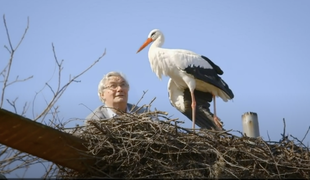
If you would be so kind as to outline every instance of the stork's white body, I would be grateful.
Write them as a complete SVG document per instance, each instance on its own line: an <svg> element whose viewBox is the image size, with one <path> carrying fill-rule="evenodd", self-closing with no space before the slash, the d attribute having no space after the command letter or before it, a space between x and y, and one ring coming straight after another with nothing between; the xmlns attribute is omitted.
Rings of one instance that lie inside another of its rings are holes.
<svg viewBox="0 0 310 180"><path fill-rule="evenodd" d="M148 52L148 56L150 64L152 70L157 76L160 80L162 77L162 75L170 77L180 89L184 89L187 87L192 90L196 89L201 91L208 92L212 93L214 96L218 96L222 98L225 102L230 99L228 95L220 89L210 84L194 78L194 76L185 72L184 69L189 66L195 65L196 66L200 66L206 68L212 69L211 65L199 55L193 52L188 50L176 49L167 49L159 47L164 43L164 36L159 36L153 43L150 47Z"/></svg>

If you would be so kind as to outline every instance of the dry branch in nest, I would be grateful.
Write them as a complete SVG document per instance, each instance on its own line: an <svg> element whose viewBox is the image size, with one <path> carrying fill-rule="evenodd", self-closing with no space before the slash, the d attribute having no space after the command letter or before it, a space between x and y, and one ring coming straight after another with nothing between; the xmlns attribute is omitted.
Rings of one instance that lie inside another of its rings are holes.
<svg viewBox="0 0 310 180"><path fill-rule="evenodd" d="M296 145L293 140L286 137L277 142L265 141L260 138L251 138L244 136L238 137L226 131L196 130L195 132L178 126L175 120L170 120L164 116L164 112L149 112L142 114L124 114L120 116L109 119L97 121L93 121L78 135L88 142L84 145L88 148L88 152L80 152L90 155L94 155L97 157L96 162L87 172L81 173L65 168L59 168L58 178L126 178L130 179L135 178L244 178L272 178L276 179L289 178L297 178L310 179L310 172L309 149L302 144ZM158 120L153 120L156 115Z"/></svg>

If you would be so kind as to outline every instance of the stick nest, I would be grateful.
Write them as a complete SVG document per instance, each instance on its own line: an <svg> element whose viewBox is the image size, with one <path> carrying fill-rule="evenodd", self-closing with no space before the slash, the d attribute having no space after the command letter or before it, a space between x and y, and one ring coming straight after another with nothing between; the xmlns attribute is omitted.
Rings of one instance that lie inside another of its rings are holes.
<svg viewBox="0 0 310 180"><path fill-rule="evenodd" d="M90 122L78 136L88 142L85 145L89 151L83 153L96 156L96 162L93 166L89 167L87 172L78 172L65 168L59 168L58 175L59 178L124 178L128 179L139 178L167 178L171 179L184 178L210 178L214 179L223 178L262 178L282 179L287 178L310 179L310 173L309 148L296 138L291 139L287 136L276 142L272 141L265 141L260 138L252 138L244 136L240 133L241 137L230 134L229 131L215 131L203 129L196 129L195 133L192 130L183 128L177 125L177 121L166 117L164 112L157 111L140 114L124 114L120 116L104 120ZM158 120L154 120L154 116L157 116Z"/></svg>

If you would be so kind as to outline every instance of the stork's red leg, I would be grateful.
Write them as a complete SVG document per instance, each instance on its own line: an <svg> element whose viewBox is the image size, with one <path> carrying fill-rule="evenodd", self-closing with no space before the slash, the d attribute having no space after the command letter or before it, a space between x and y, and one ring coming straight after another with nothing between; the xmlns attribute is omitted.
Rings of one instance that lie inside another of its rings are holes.
<svg viewBox="0 0 310 180"><path fill-rule="evenodd" d="M214 120L216 116L216 98L213 94L213 98L214 108Z"/></svg>
<svg viewBox="0 0 310 180"><path fill-rule="evenodd" d="M191 97L192 101L191 105L192 111L192 124L193 122L192 127L193 131L195 128L195 119L196 115L195 117L196 113L196 102L194 94L195 93L191 91Z"/></svg>
<svg viewBox="0 0 310 180"><path fill-rule="evenodd" d="M222 125L216 114L216 98L213 94L214 109L214 112L213 116L215 124L221 129L222 129Z"/></svg>

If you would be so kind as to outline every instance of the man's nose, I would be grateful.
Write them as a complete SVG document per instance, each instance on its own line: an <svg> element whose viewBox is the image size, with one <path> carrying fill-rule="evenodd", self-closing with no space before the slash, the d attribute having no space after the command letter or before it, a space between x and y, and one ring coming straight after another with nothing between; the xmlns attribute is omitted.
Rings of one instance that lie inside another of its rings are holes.
<svg viewBox="0 0 310 180"><path fill-rule="evenodd" d="M117 91L122 91L123 89L124 88L120 85L119 84L116 88Z"/></svg>

